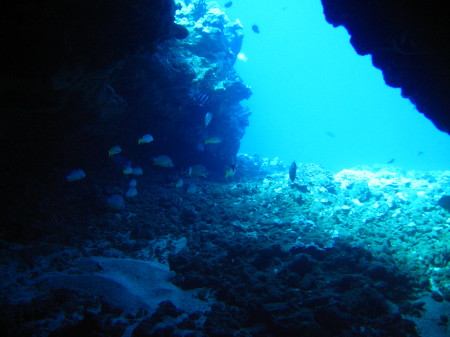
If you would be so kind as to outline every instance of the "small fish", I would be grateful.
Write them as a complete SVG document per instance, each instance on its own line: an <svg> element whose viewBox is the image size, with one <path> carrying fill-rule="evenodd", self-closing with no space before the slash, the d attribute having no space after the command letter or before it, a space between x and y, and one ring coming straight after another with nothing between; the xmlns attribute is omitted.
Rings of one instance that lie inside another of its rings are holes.
<svg viewBox="0 0 450 337"><path fill-rule="evenodd" d="M204 106L207 102L209 100L209 96L207 94L203 93L198 93L195 98L199 106Z"/></svg>
<svg viewBox="0 0 450 337"><path fill-rule="evenodd" d="M390 159L387 163L387 164L391 164L395 162L395 158Z"/></svg>
<svg viewBox="0 0 450 337"><path fill-rule="evenodd" d="M131 187L136 187L137 185L137 180L135 179L131 179L129 182L128 186Z"/></svg>
<svg viewBox="0 0 450 337"><path fill-rule="evenodd" d="M175 186L178 188L181 188L182 187L184 183L183 179L180 178L177 182Z"/></svg>
<svg viewBox="0 0 450 337"><path fill-rule="evenodd" d="M235 170L235 164L232 164L228 166L227 167L225 171L225 178L230 178L234 176Z"/></svg>
<svg viewBox="0 0 450 337"><path fill-rule="evenodd" d="M115 194L106 199L106 205L110 208L114 210L121 210L125 208L125 201L121 195L119 194Z"/></svg>
<svg viewBox="0 0 450 337"><path fill-rule="evenodd" d="M207 112L205 116L205 127L207 127L210 123L213 116L214 115L210 112Z"/></svg>
<svg viewBox="0 0 450 337"><path fill-rule="evenodd" d="M163 167L170 168L174 167L174 165L171 158L169 156L165 155L159 155L161 156L154 157L153 160L153 165L155 165Z"/></svg>
<svg viewBox="0 0 450 337"><path fill-rule="evenodd" d="M112 157L118 154L123 151L122 150L121 147L117 145L116 145L112 147L111 148L108 152L110 158L111 157Z"/></svg>
<svg viewBox="0 0 450 337"><path fill-rule="evenodd" d="M189 95L198 105L203 107L207 102L209 100L209 96L205 93L198 90L191 90L190 94Z"/></svg>
<svg viewBox="0 0 450 337"><path fill-rule="evenodd" d="M126 191L125 196L127 198L132 198L138 195L138 191L137 191L136 187L131 187Z"/></svg>
<svg viewBox="0 0 450 337"><path fill-rule="evenodd" d="M144 136L138 139L138 144L147 144L153 141L155 139L149 134L145 134Z"/></svg>
<svg viewBox="0 0 450 337"><path fill-rule="evenodd" d="M204 142L204 144L217 144L222 142L222 138L218 137L211 137L207 139Z"/></svg>
<svg viewBox="0 0 450 337"><path fill-rule="evenodd" d="M421 156L423 153L424 152L421 151L417 152L417 156Z"/></svg>
<svg viewBox="0 0 450 337"><path fill-rule="evenodd" d="M197 187L196 185L192 183L191 185L190 183L186 190L186 193L193 194L195 194L197 191Z"/></svg>
<svg viewBox="0 0 450 337"><path fill-rule="evenodd" d="M69 182L78 181L86 177L86 176L85 172L81 169L78 168L73 170L66 176L66 180Z"/></svg>
<svg viewBox="0 0 450 337"><path fill-rule="evenodd" d="M291 181L293 182L296 178L296 174L297 166L295 162L296 161L293 161L289 169L289 176Z"/></svg>
<svg viewBox="0 0 450 337"><path fill-rule="evenodd" d="M254 32L259 34L260 32L259 27L255 24L253 25L251 26L253 27L251 27L253 31Z"/></svg>
<svg viewBox="0 0 450 337"><path fill-rule="evenodd" d="M207 177L207 171L204 165L198 164L199 165L194 165L188 168L188 176L199 177Z"/></svg>
<svg viewBox="0 0 450 337"><path fill-rule="evenodd" d="M233 2L231 1L229 1L225 3L224 6L226 8L230 8L232 6Z"/></svg>
<svg viewBox="0 0 450 337"><path fill-rule="evenodd" d="M127 166L123 168L123 173L124 175L128 175L132 174L133 170L131 166Z"/></svg>
<svg viewBox="0 0 450 337"><path fill-rule="evenodd" d="M335 138L336 137L334 133L330 131L328 131L324 133L331 138Z"/></svg>
<svg viewBox="0 0 450 337"><path fill-rule="evenodd" d="M131 174L134 175L142 175L143 173L143 171L141 167L134 167L136 168L132 168L132 170Z"/></svg>

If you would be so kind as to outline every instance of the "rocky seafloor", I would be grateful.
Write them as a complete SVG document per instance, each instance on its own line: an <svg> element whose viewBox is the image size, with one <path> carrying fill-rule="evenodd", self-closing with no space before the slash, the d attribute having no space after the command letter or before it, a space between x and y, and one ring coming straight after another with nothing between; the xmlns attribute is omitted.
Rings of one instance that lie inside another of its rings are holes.
<svg viewBox="0 0 450 337"><path fill-rule="evenodd" d="M298 163L296 181L290 182L287 166L279 161L241 154L237 158L235 176L230 178L195 177L183 175L173 169L152 169L137 179L139 194L127 200L124 209L109 209L101 205L97 213L84 215L83 203L90 203L91 182L85 179L65 184L74 196L71 217L83 219L76 226L65 226L64 219L56 217L45 233L27 242L1 241L1 303L0 330L3 336L337 336L449 336L448 318L450 311L450 214L440 197L450 193L450 171L429 172L405 171L390 165L354 168L333 174L317 165ZM130 177L118 175L111 185L123 193Z"/></svg>

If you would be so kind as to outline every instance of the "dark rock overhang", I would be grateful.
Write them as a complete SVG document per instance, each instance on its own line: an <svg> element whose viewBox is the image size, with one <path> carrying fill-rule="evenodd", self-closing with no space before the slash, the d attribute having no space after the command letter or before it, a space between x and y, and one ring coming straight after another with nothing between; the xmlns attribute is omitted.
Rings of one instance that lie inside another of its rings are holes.
<svg viewBox="0 0 450 337"><path fill-rule="evenodd" d="M129 58L139 54L152 53L159 42L180 36L180 27L174 23L175 6L172 0L104 0L94 1L82 0L44 1L26 0L8 3L3 10L1 24L3 66L0 75L0 92L2 103L0 130L0 140L2 144L2 180L0 184L4 199L3 206L9 211L3 213L2 227L9 227L21 231L20 225L31 219L37 220L40 214L50 211L48 206L41 207L44 200L60 198L53 187L64 181L65 171L76 161L81 161L82 165L96 165L101 175L106 175L104 158L92 152L95 148L102 148L101 139L107 139L113 124L111 120L123 113L125 104L110 85L112 78ZM85 134L96 135L90 139Z"/></svg>
<svg viewBox="0 0 450 337"><path fill-rule="evenodd" d="M363 55L371 54L374 66L382 70L386 84L393 87L401 88L402 96L407 98L441 130L450 133L450 127L450 46L448 42L449 22L449 13L448 6L442 1L432 1L384 0L380 1L364 0L322 0L325 15L328 22L335 26L344 26L351 36L351 43L358 54Z"/></svg>
<svg viewBox="0 0 450 337"><path fill-rule="evenodd" d="M28 0L9 4L2 20L2 57L4 64L0 80L0 91L2 95L3 107L17 109L25 112L63 109L63 106L74 92L91 91L101 87L101 83L107 81L111 74L126 58L138 53L151 52L159 42L176 36L178 27L172 22L175 11L173 0L161 0L157 1L137 0L131 2L118 0L101 0L94 3L86 0L74 1L38 1Z"/></svg>
<svg viewBox="0 0 450 337"><path fill-rule="evenodd" d="M4 66L0 75L0 91L2 98L0 133L3 160L1 188L6 199L4 204L10 211L1 225L22 231L21 224L41 218L46 223L50 211L49 200L61 206L70 193L64 194L67 174L76 168L86 171L85 197L101 201L126 178L122 170L130 165L141 167L151 177L150 172L165 172L174 179L186 173L191 165L203 164L212 176L223 178L226 165L232 165L246 127L249 111L238 103L251 95L250 89L243 84L233 67L242 42L242 25L231 22L219 9L209 12L211 5L198 0L193 13L185 13L188 22L175 24L176 7L173 0L43 1L28 0L9 5L2 21L2 46ZM176 164L172 170L154 166L152 160L161 155L170 155ZM138 146L137 139L150 132L156 139L150 146ZM108 149L118 144L125 150L117 160L108 157ZM197 92L209 98L207 102L197 102L195 98ZM209 112L215 116L205 127L205 117Z"/></svg>

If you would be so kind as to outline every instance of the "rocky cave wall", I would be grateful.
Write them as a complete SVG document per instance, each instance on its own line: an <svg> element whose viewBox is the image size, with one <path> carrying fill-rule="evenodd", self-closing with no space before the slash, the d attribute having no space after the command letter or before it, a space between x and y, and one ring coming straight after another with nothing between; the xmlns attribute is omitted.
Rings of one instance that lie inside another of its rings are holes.
<svg viewBox="0 0 450 337"><path fill-rule="evenodd" d="M223 12L201 0L191 1L190 6L175 5L174 0L95 1L50 1L39 2L31 0L10 5L2 20L3 48L6 62L1 74L2 113L1 132L3 167L2 193L3 203L10 211L3 214L2 225L21 233L28 222L41 220L44 227L48 227L49 219L58 213L73 214L73 221L80 221L80 212L74 211L82 207L87 219L112 191L117 193L124 178L121 167L125 161L141 166L147 176L153 170L165 170L173 175L179 175L191 165L201 164L207 167L211 177L222 177L226 166L232 164L248 122L249 111L239 103L252 94L232 68L243 39L241 24L229 20ZM65 177L73 168L82 168L86 173L83 186L69 187ZM171 169L152 166L152 157L169 154L176 166ZM108 149L118 144L123 150L118 161L108 158ZM150 144L138 145L137 139L147 133L151 133L155 140ZM213 117L209 125L205 126L205 116L209 111ZM180 16L175 19L176 9L182 10ZM207 145L210 138L217 140ZM71 222L66 215L65 223Z"/></svg>
<svg viewBox="0 0 450 337"><path fill-rule="evenodd" d="M373 65L382 70L386 84L395 87L401 88L402 96L407 98L441 130L450 133L450 115L449 111L450 101L450 46L448 39L450 10L444 1L431 1L383 0L379 1L367 0L322 0L325 15L328 22L335 26L344 26L351 36L351 43L359 55L372 55Z"/></svg>

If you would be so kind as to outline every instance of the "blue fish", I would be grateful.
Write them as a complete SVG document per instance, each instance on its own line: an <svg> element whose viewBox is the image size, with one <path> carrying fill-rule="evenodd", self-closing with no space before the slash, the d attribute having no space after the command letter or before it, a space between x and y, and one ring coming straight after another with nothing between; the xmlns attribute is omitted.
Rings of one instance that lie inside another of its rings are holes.
<svg viewBox="0 0 450 337"><path fill-rule="evenodd" d="M124 198L120 195L119 194L115 194L106 199L106 205L110 208L114 210L121 210L125 208L125 202Z"/></svg>
<svg viewBox="0 0 450 337"><path fill-rule="evenodd" d="M74 169L66 176L66 180L70 182L78 181L86 177L86 176L85 172L81 169Z"/></svg>
<svg viewBox="0 0 450 337"><path fill-rule="evenodd" d="M136 187L128 187L130 188L126 191L125 196L127 198L132 198L138 195L138 191L137 191Z"/></svg>

